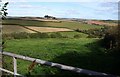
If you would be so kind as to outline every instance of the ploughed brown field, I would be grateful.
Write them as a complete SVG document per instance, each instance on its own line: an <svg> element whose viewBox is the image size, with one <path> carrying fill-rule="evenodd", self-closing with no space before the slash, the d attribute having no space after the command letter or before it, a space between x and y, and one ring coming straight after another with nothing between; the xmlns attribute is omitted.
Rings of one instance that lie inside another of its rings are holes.
<svg viewBox="0 0 120 77"><path fill-rule="evenodd" d="M29 26L24 26L32 30L40 32L53 32L66 31L73 31L73 30L65 28L55 28L45 27L41 27Z"/></svg>
<svg viewBox="0 0 120 77"><path fill-rule="evenodd" d="M18 25L3 25L3 33L11 33L18 32L22 32L35 33L35 32L30 30Z"/></svg>
<svg viewBox="0 0 120 77"><path fill-rule="evenodd" d="M3 33L8 33L21 32L26 32L30 33L41 32L53 32L66 31L73 31L73 30L65 28L58 28L44 27L40 27L30 26L26 26L22 27L24 26L14 25L3 25Z"/></svg>

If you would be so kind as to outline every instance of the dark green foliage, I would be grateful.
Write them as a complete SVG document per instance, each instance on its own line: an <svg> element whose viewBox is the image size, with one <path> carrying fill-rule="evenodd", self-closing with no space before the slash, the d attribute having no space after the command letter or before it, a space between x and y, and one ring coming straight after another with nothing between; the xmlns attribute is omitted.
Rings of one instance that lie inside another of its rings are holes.
<svg viewBox="0 0 120 77"><path fill-rule="evenodd" d="M118 28L118 38L117 36L118 40L118 50L120 50L120 21L119 19Z"/></svg>
<svg viewBox="0 0 120 77"><path fill-rule="evenodd" d="M81 38L82 36L78 34L74 35L74 38Z"/></svg>
<svg viewBox="0 0 120 77"><path fill-rule="evenodd" d="M22 33L12 33L11 36L15 39L22 39L29 38L29 37L28 33L24 32L20 32Z"/></svg>
<svg viewBox="0 0 120 77"><path fill-rule="evenodd" d="M118 35L118 27L111 27L113 28L109 28L106 33L105 36L102 41L103 42L103 46L107 49L111 49L119 47L118 46L118 40L119 42Z"/></svg>
<svg viewBox="0 0 120 77"><path fill-rule="evenodd" d="M83 30L77 29L74 31L81 32L87 34L88 34L88 38L94 38L98 37L99 38L104 37L104 34L105 36L107 29L108 31L108 27L104 27L104 28L97 29L93 29Z"/></svg>
<svg viewBox="0 0 120 77"><path fill-rule="evenodd" d="M40 33L30 33L28 34L30 38L49 38L50 36L46 33L42 33L38 32Z"/></svg>
<svg viewBox="0 0 120 77"><path fill-rule="evenodd" d="M46 15L45 14L44 18L51 19L57 19L55 17Z"/></svg>
<svg viewBox="0 0 120 77"><path fill-rule="evenodd" d="M114 35L112 35L109 33L107 33L104 38L103 41L104 44L103 45L106 49L110 49L112 47L112 48L115 47L116 43L116 39ZM113 46L111 46L111 45L112 45Z"/></svg>
<svg viewBox="0 0 120 77"><path fill-rule="evenodd" d="M3 39L22 39L35 38L69 38L67 36L63 36L61 33L57 32L49 34L50 33L39 33L41 32L37 33L31 33L22 32L18 33L5 34L1 35L3 36Z"/></svg>
<svg viewBox="0 0 120 77"><path fill-rule="evenodd" d="M53 38L61 38L63 36L58 32L50 34L50 37Z"/></svg>
<svg viewBox="0 0 120 77"><path fill-rule="evenodd" d="M118 50L119 46L119 35L120 33L118 33L119 29L118 31L118 27L105 27L100 29L96 29L82 30L76 29L77 32L80 32L88 34L88 37L86 38L97 38L95 37L99 38L103 38L102 42L101 40L102 44L101 45L107 49L111 49ZM118 49L115 49L116 48Z"/></svg>
<svg viewBox="0 0 120 77"><path fill-rule="evenodd" d="M6 2L3 6L0 11L0 15L2 15L2 19L5 19L8 13L7 14L7 9L6 8L8 4L8 2Z"/></svg>
<svg viewBox="0 0 120 77"><path fill-rule="evenodd" d="M81 32L81 30L79 29L74 30L77 32Z"/></svg>
<svg viewBox="0 0 120 77"><path fill-rule="evenodd" d="M86 37L89 38L96 38L97 36L90 34Z"/></svg>
<svg viewBox="0 0 120 77"><path fill-rule="evenodd" d="M3 34L3 38L6 39L21 39L34 38L49 38L49 35L46 33L30 33L23 32L19 33L15 33L7 34Z"/></svg>

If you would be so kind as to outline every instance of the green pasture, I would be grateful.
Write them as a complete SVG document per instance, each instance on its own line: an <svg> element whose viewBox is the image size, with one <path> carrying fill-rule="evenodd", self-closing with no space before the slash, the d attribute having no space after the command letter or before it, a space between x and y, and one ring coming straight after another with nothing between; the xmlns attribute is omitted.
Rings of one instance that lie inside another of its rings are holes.
<svg viewBox="0 0 120 77"><path fill-rule="evenodd" d="M66 32L49 32L45 34L41 34L44 38L38 38L39 36L39 34L36 34L35 38L30 37L24 38L20 38L16 39L10 35L9 34L9 39L5 39L6 36L8 38L7 34L4 38L3 36L3 38L5 42L4 47L4 51L11 52L13 53L31 57L40 59L48 61L55 62L71 66L78 67L84 69L90 70L107 73L116 75L120 75L119 72L120 71L119 66L120 61L119 59L119 55L106 50L101 46L100 38L88 38L88 35L80 32L73 31L69 32L70 31ZM97 28L103 28L103 26L91 25L86 24L77 22L75 21L62 21L58 22L50 21L42 21L32 20L12 19L5 19L7 20L3 20L3 31L5 31L7 33L20 33L21 34L13 34L18 37L27 36L25 32L29 31L20 26L32 26L49 27L62 28L66 28L74 30L78 29L81 30L85 30ZM64 75L62 76L69 75L68 77L78 77L79 75L75 73L58 69L56 68L38 64L36 64L31 73L31 75L40 75L44 77L47 75L57 75L57 77L59 77L59 75ZM31 63L31 62L21 60L17 60L17 65L18 63L17 69L18 67L18 73L26 75L28 75L28 68ZM12 70L13 64L12 58L8 57L9 56L4 56L4 68L11 70ZM52 35L56 36L54 38L52 37L47 37L50 36L54 36ZM33 34L29 34L29 36L31 35ZM22 33L19 32L24 32ZM60 35L61 37L58 36Z"/></svg>
<svg viewBox="0 0 120 77"><path fill-rule="evenodd" d="M120 71L118 67L119 65L118 66L119 59L115 58L118 57L113 54L107 54L104 49L99 44L99 40L101 39L93 38L80 38L78 39L74 38L69 39L71 38L46 38L42 39L20 39L6 40L5 47L5 49L3 50L18 54L22 55L36 58L49 61L55 62L80 68L92 70L102 72L114 74L118 74L118 71ZM38 65L40 64L36 65L31 73L33 75L48 75L46 74L55 75L65 75L70 74L74 75L76 73L72 73L67 71L63 71L59 69L58 69L43 65ZM18 72L25 75L26 73L27 75L28 71L27 69L30 64L30 62L18 60ZM10 69L10 65L12 67L10 63L12 63L12 62L9 57L5 57L6 66L5 67L9 69Z"/></svg>

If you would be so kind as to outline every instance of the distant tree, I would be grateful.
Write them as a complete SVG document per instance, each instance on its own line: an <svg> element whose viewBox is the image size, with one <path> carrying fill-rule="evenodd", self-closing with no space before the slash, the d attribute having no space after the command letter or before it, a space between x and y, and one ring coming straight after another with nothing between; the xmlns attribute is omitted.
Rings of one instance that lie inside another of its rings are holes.
<svg viewBox="0 0 120 77"><path fill-rule="evenodd" d="M56 19L56 17L45 15L44 18L51 19Z"/></svg>
<svg viewBox="0 0 120 77"><path fill-rule="evenodd" d="M43 17L48 19L49 17L50 16L46 15Z"/></svg>
<svg viewBox="0 0 120 77"><path fill-rule="evenodd" d="M56 19L54 16L52 19Z"/></svg>
<svg viewBox="0 0 120 77"><path fill-rule="evenodd" d="M7 9L6 8L8 4L8 2L6 2L2 7L0 11L1 18L4 19L5 19L8 13L7 14ZM0 6L1 8L1 4Z"/></svg>

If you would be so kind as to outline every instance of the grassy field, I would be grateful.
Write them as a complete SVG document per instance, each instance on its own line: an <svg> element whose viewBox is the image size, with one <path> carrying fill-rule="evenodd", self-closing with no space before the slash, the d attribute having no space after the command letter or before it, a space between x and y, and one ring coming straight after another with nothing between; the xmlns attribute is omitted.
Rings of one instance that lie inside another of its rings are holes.
<svg viewBox="0 0 120 77"><path fill-rule="evenodd" d="M62 28L75 29L82 29L80 30L87 29L100 28L104 27L102 26L90 25L77 22L64 21L58 22L44 21L30 20L20 20L14 19L16 20L12 19L10 20L6 20L2 21L2 24L5 25L15 25L28 26L34 26L45 27L49 27Z"/></svg>
<svg viewBox="0 0 120 77"><path fill-rule="evenodd" d="M120 62L118 57L119 55L112 53L107 53L104 48L101 47L99 41L102 39L98 38L88 38L88 35L83 33L73 31L69 31L65 32L57 32L59 33L52 32L48 32L47 34L48 36L52 34L53 34L56 36L62 35L67 37L59 37L51 38L53 37L39 38L35 38L17 39L13 39L13 38L9 40L7 38L5 41L4 50L10 52L22 55L36 58L49 61L55 62L63 64L81 68L95 71L108 73L118 75L120 75L119 73L120 69L118 68ZM77 22L64 21L58 22L50 21L46 21L26 20L18 20L13 19L9 20L4 20L3 23L5 25L3 29L3 31L5 31L9 33L20 32L24 32L22 31L28 32L32 31L32 30L24 28L24 26L44 27L49 28L47 27L58 28L65 28L73 30L79 29L83 30L90 29L98 28L102 28L103 26L90 25ZM34 68L31 73L33 75L65 75L71 75L71 77L73 77L73 75L78 75L78 74L67 71L65 71L47 66L43 65L37 64ZM28 67L31 63L26 61L20 60L18 60L18 73L23 74L25 74L24 75L28 73ZM13 67L12 64L12 58L5 56L4 57L4 67L8 69L13 70L11 67ZM24 33L21 33L21 35L23 34L24 36ZM22 37L19 35L18 35L18 36Z"/></svg>
<svg viewBox="0 0 120 77"><path fill-rule="evenodd" d="M13 52L14 53L23 55L28 56L45 60L55 62L64 64L69 65L86 69L102 72L110 73L114 74L118 74L118 70L120 71L118 67L119 66L118 64L119 60L117 59L116 58L113 54L109 54L105 53L103 48L98 45L100 44L96 42L100 40L96 38L81 38L77 39L63 38L60 39L56 38L50 38L52 39L45 38L47 39L21 39L7 40L5 46L5 51ZM32 74L37 74L41 75L48 74L64 74L62 75L69 74L75 74L66 71L62 71L58 69L53 68L46 66L36 65L33 71L32 70ZM27 72L27 68L30 64L31 63L19 60L18 63L18 72L24 74L28 73ZM12 62L9 57L9 61L7 58L6 60L7 66L5 67L10 67L11 66L10 63ZM9 69L11 68L7 68Z"/></svg>

